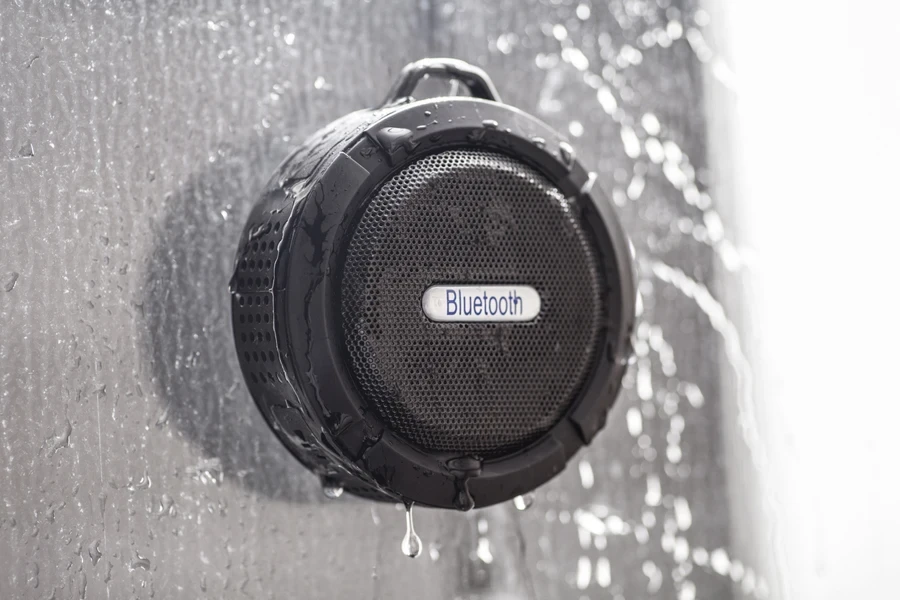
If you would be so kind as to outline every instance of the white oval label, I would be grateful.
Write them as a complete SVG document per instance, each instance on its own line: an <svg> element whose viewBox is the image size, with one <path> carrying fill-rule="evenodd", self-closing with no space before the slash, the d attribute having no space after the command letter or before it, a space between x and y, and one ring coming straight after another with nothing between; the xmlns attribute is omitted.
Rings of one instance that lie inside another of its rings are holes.
<svg viewBox="0 0 900 600"><path fill-rule="evenodd" d="M536 318L541 308L541 300L537 291L531 286L515 285L441 285L428 288L422 298L422 308L428 318L433 321L444 322L494 322L529 321Z"/></svg>

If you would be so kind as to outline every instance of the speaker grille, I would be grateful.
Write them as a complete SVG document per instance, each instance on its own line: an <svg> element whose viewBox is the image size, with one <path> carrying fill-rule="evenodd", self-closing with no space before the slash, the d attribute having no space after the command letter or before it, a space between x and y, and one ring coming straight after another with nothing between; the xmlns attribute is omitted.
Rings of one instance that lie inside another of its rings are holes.
<svg viewBox="0 0 900 600"><path fill-rule="evenodd" d="M541 174L519 161L497 153L469 149L447 151L417 160L396 174L369 200L345 250L340 294L343 341L351 374L363 399L375 409L387 427L424 450L491 457L509 454L535 441L562 417L591 371L603 323L602 280L596 248L583 229L576 208ZM427 319L421 308L422 294L431 285L452 284L518 284L534 286L542 298L542 309L535 321L523 323L436 323Z"/></svg>

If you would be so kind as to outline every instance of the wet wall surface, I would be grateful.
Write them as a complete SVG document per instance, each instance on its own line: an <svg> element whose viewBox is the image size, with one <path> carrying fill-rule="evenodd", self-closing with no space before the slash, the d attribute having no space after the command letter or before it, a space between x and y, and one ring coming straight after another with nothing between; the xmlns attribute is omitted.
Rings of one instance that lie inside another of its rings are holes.
<svg viewBox="0 0 900 600"><path fill-rule="evenodd" d="M737 260L709 195L700 63L704 60L706 16L689 2L367 2L198 2L57 3L20 1L0 8L0 551L0 598L276 598L299 594L307 598L690 598L767 597L769 586L730 544L728 471L721 457L719 371L721 307L707 289L717 272ZM272 435L247 394L233 350L226 288L239 233L258 192L281 159L310 132L345 113L378 102L405 63L434 54L463 58L487 69L505 99L564 131L622 217L640 258L643 308L636 339L637 357L605 431L521 512L510 504L464 514L420 509L415 518L426 549L416 561L401 554L403 510L346 496L330 501Z"/></svg>

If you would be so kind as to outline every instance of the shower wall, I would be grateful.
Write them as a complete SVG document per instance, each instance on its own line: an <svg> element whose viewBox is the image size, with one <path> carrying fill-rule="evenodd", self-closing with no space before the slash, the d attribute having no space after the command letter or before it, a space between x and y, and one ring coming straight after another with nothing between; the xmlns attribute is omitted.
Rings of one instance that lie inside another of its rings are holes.
<svg viewBox="0 0 900 600"><path fill-rule="evenodd" d="M740 261L709 188L702 70L709 16L691 1L341 1L61 2L16 0L0 11L0 598L356 598L513 599L769 597L772 587L733 542L722 426L723 405L733 401L721 385L722 308L713 292L717 273ZM635 246L640 267L641 315L635 341L637 356L605 431L557 478L540 489L530 510L499 506L467 514L419 509L415 518L426 549L416 561L401 555L404 511L347 496L331 501L270 433L246 392L233 351L227 284L239 233L258 192L281 159L315 129L352 110L379 102L404 64L425 56L451 56L477 63L491 74L503 98L567 133L585 166L597 172L597 187L613 201Z"/></svg>

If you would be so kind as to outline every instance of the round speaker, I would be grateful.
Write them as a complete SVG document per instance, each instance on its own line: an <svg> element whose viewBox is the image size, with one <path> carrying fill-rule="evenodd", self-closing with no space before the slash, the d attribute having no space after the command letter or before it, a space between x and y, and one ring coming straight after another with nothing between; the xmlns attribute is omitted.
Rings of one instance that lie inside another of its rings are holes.
<svg viewBox="0 0 900 600"><path fill-rule="evenodd" d="M240 244L231 286L235 342L248 388L269 424L291 452L333 492L340 489L369 498L464 510L507 500L532 490L562 470L569 458L601 429L618 392L629 354L635 297L633 263L629 245L609 202L593 187L594 177L576 160L573 148L539 120L501 102L494 86L480 69L453 59L429 59L408 65L381 107L352 113L313 135L281 165L250 217ZM415 100L411 94L424 76L457 79L472 95Z"/></svg>

